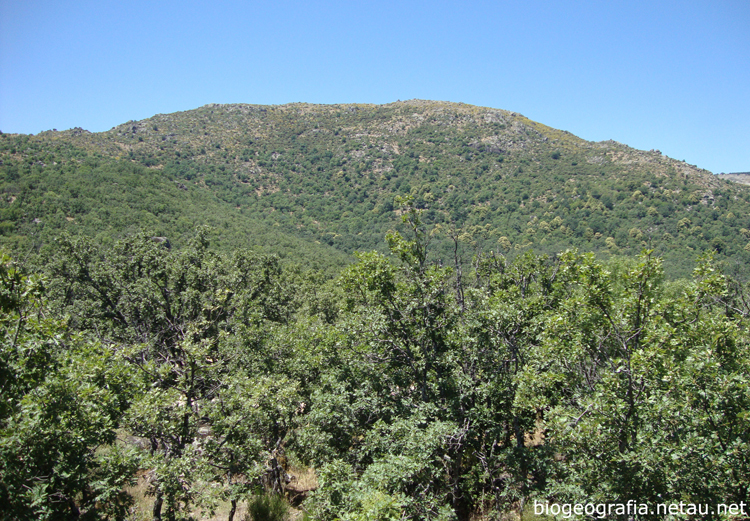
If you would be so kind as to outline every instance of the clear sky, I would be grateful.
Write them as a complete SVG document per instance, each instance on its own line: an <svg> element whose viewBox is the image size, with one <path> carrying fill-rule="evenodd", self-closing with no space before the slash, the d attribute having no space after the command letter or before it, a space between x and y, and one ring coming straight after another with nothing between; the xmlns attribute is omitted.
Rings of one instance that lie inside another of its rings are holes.
<svg viewBox="0 0 750 521"><path fill-rule="evenodd" d="M0 131L33 134L44 130L80 127L96 132L151 115L192 109L208 103L280 104L290 102L333 103L383 103L414 98L460 102L510 110L589 140L614 139L639 149L658 149L669 156L715 172L750 171L750 0L446 1L284 1L0 0Z"/></svg>

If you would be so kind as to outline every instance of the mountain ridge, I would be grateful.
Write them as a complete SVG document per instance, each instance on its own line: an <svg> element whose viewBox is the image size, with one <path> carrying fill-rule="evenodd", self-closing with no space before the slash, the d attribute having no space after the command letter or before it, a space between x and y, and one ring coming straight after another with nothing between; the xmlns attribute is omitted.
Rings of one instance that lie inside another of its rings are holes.
<svg viewBox="0 0 750 521"><path fill-rule="evenodd" d="M194 109L169 113L160 113L145 119L128 121L103 132L91 132L79 127L61 131L49 130L38 133L37 136L55 136L76 137L105 135L117 132L121 134L130 126L141 128L148 123L168 122L176 116L218 110L227 112L260 113L277 110L286 111L296 110L302 114L318 111L375 109L380 108L396 109L408 107L427 107L435 109L460 109L471 114L484 113L485 119L496 123L498 116L503 120L512 119L515 123L523 125L538 132L541 136L561 144L571 139L580 145L586 145L591 148L624 148L631 151L646 153L646 150L639 150L612 139L600 141L591 141L585 140L565 130L556 129L530 119L519 113L503 109L470 105L464 103L413 99L382 104L355 103L351 104L317 104L298 102L276 105L246 104L242 103L224 104L210 103ZM663 155L659 150L652 149L647 153L654 153L661 157L668 164L680 164L693 173L701 172L713 175L710 171Z"/></svg>

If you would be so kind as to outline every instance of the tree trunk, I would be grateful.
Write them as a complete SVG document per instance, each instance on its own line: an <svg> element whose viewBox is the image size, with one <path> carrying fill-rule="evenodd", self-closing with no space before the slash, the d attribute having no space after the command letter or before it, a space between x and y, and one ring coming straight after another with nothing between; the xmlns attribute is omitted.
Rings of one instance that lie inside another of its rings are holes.
<svg viewBox="0 0 750 521"><path fill-rule="evenodd" d="M162 517L161 518L161 513L163 501L162 493L158 492L155 499L153 509L153 521L161 521Z"/></svg>

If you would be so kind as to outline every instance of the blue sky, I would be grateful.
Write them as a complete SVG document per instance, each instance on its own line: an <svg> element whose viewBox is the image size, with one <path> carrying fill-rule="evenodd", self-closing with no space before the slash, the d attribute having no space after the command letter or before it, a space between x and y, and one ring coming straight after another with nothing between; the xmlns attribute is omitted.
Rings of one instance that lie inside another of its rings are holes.
<svg viewBox="0 0 750 521"><path fill-rule="evenodd" d="M750 171L750 3L746 0L618 1L381 1L217 1L0 0L0 131L34 133L54 128L60 130L78 126L101 132L124 122L197 107L209 103L383 103L414 98L451 101L511 110L590 140L614 139L640 149L659 149L665 154L715 172Z"/></svg>

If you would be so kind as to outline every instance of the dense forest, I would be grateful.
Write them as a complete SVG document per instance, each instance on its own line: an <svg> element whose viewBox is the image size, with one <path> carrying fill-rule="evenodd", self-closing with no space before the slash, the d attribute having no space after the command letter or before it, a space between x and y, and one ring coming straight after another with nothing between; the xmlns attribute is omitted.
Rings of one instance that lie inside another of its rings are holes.
<svg viewBox="0 0 750 521"><path fill-rule="evenodd" d="M494 519L536 500L570 503L645 503L737 504L747 500L750 481L750 367L747 288L721 273L710 254L699 260L692 280L664 281L661 260L646 250L637 258L602 264L592 255L570 250L554 257L523 254L512 262L493 252L475 257L469 274L460 266L429 263L429 235L414 208L404 214L410 235L393 232L387 238L392 254L364 253L334 281L325 282L281 267L277 258L244 252L212 253L201 230L185 248L175 252L141 234L101 248L88 239L61 238L44 274L28 273L7 257L2 263L2 373L3 385L0 501L5 519L171 519L215 515L222 504L229 520L247 500L258 509L265 489L303 509L311 519ZM128 491L141 480L150 504L137 510ZM301 485L298 476L313 472L315 477Z"/></svg>
<svg viewBox="0 0 750 521"><path fill-rule="evenodd" d="M746 519L750 492L750 300L747 269L750 188L718 180L690 165L614 143L590 143L508 112L453 104L407 102L381 106L216 106L129 123L97 135L77 129L34 136L0 135L0 243L6 252L0 260L0 519L181 520L191 519L474 520L576 518L645 519Z"/></svg>

